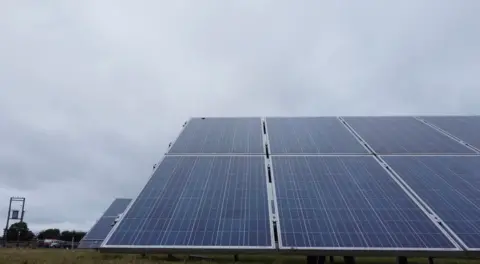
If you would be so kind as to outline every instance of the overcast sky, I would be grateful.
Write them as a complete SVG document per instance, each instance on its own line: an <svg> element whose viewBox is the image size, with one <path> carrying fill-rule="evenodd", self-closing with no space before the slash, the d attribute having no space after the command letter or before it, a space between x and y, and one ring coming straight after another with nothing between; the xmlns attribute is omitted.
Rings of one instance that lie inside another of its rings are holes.
<svg viewBox="0 0 480 264"><path fill-rule="evenodd" d="M0 12L0 222L2 229L10 196L26 196L26 220L34 231L50 227L88 229L115 197L134 197L147 181L153 165L161 158L170 141L174 140L182 125L190 116L347 115L462 113L480 115L480 0L387 1L216 1L97 1L12 1L2 1Z"/></svg>

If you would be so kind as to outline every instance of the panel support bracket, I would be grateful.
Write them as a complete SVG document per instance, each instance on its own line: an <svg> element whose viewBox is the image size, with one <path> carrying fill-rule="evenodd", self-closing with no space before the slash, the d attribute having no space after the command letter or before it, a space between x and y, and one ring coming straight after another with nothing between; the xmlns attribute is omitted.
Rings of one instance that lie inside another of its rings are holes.
<svg viewBox="0 0 480 264"><path fill-rule="evenodd" d="M325 262L326 257L324 256L308 256L306 257L307 261L307 264L324 264Z"/></svg>
<svg viewBox="0 0 480 264"><path fill-rule="evenodd" d="M408 260L407 257L402 256L398 256L400 257L397 257L397 262L395 263L400 264L408 264Z"/></svg>

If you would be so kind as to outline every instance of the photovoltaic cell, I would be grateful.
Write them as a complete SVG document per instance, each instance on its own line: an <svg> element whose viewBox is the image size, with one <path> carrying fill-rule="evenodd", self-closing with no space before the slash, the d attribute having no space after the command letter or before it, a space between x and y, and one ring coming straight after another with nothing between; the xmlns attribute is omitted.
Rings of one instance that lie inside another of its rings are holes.
<svg viewBox="0 0 480 264"><path fill-rule="evenodd" d="M331 249L344 250L364 249L368 250L403 249L425 249L456 250L455 246L413 201L376 161L371 156L273 156L272 158L279 217L279 223L281 238L280 249Z"/></svg>
<svg viewBox="0 0 480 264"><path fill-rule="evenodd" d="M472 154L474 152L461 144L435 130L412 117L345 117L344 119L373 149L377 154Z"/></svg>
<svg viewBox="0 0 480 264"><path fill-rule="evenodd" d="M480 156L384 156L383 158L415 192L464 242L470 248L475 248L480 251Z"/></svg>
<svg viewBox="0 0 480 264"><path fill-rule="evenodd" d="M477 148L480 149L480 116L431 116L427 117L420 117L430 123L444 130L452 135Z"/></svg>
<svg viewBox="0 0 480 264"><path fill-rule="evenodd" d="M79 248L98 248L111 230L113 226L115 220L119 214L123 213L128 206L132 199L120 198L116 198L113 202L107 209L101 217L79 243Z"/></svg>
<svg viewBox="0 0 480 264"><path fill-rule="evenodd" d="M260 118L192 118L189 122L169 151L169 154L260 154L264 153L262 123Z"/></svg>
<svg viewBox="0 0 480 264"><path fill-rule="evenodd" d="M267 118L267 127L270 145L269 146L272 154L341 154L367 154L366 150L336 117L314 117L288 118Z"/></svg>
<svg viewBox="0 0 480 264"><path fill-rule="evenodd" d="M233 247L238 248L253 248L264 247L273 248L270 227L266 181L265 162L263 156L166 156L154 173L152 177L106 241L103 247L143 247L174 248L179 246L209 248Z"/></svg>

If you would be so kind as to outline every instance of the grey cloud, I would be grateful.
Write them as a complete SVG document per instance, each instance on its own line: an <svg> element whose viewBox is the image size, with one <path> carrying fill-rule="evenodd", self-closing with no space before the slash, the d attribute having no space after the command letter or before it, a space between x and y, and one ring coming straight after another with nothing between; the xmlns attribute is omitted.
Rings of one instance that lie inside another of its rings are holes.
<svg viewBox="0 0 480 264"><path fill-rule="evenodd" d="M154 163L160 159L169 142L174 140L184 121L193 116L324 115L443 113L479 113L480 82L476 73L480 63L479 1L382 1L293 3L289 1L207 1L197 2L175 1L167 3L152 1L87 1L63 2L8 1L0 11L0 179L0 216L5 215L8 198L13 195L27 196L27 221L36 229L57 225L66 228L87 229L115 197L134 197L146 182Z"/></svg>

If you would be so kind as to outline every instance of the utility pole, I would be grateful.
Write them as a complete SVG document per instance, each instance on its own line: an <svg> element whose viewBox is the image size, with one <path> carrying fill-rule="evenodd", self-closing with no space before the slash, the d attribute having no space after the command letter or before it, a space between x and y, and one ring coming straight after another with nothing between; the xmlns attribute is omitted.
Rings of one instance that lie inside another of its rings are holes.
<svg viewBox="0 0 480 264"><path fill-rule="evenodd" d="M74 249L74 245L75 235L75 230L72 231L71 247L72 251Z"/></svg>
<svg viewBox="0 0 480 264"><path fill-rule="evenodd" d="M23 197L11 197L9 201L9 205L8 207L6 225L4 231L3 240L3 244L5 248L7 245L7 240L8 230L10 226L10 220L20 220L20 222L24 222L25 204L26 199ZM21 211L17 210L12 210L12 204L14 203L21 203ZM19 235L20 231L18 229L17 232L17 242L18 242L20 234Z"/></svg>

